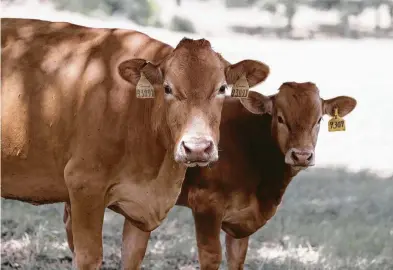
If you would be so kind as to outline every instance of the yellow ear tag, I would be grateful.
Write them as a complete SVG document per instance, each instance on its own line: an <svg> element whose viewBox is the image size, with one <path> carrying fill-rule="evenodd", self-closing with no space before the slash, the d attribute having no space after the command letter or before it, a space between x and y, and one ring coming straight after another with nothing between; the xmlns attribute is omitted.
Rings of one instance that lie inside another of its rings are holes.
<svg viewBox="0 0 393 270"><path fill-rule="evenodd" d="M330 132L341 131L345 131L345 120L339 116L338 112L338 108L335 108L334 114L333 118L330 119L328 123L328 131Z"/></svg>
<svg viewBox="0 0 393 270"><path fill-rule="evenodd" d="M249 87L249 85L247 79L245 75L242 75L236 82L233 86L232 89L231 96L234 97L244 98L248 97Z"/></svg>
<svg viewBox="0 0 393 270"><path fill-rule="evenodd" d="M141 72L141 75L139 80L136 86L136 97L139 98L154 98L155 95L154 88L152 85L145 76L143 72Z"/></svg>

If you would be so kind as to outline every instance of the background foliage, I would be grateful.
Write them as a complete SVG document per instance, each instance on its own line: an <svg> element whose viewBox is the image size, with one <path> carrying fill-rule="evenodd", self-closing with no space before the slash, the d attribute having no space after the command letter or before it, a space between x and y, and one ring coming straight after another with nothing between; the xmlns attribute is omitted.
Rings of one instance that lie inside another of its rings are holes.
<svg viewBox="0 0 393 270"><path fill-rule="evenodd" d="M257 9L261 11L267 11L277 16L285 18L286 25L271 28L261 25L252 26L238 25L232 27L233 31L247 34L258 35L267 35L272 33L281 38L297 38L293 30L300 30L294 27L294 18L301 8L307 7L319 11L329 11L337 13L339 17L339 22L335 24L323 24L319 25L304 38L314 38L321 33L329 36L353 38L372 37L393 37L393 0L214 0L220 2L224 8L231 9ZM155 0L52 0L39 0L42 2L53 2L58 9L63 9L88 14L99 11L107 15L122 15L140 25L165 27L174 31L191 32L197 32L190 17L182 17L176 14L172 14L169 23L165 24L160 20L160 4L174 4L179 7L190 1L208 2L212 2L212 0L166 0L161 2ZM352 27L350 21L356 18L367 10L375 12L374 25L372 31L367 31L358 27ZM390 25L381 26L382 9L387 10L390 18ZM2 0L2 2L14 2L19 0Z"/></svg>

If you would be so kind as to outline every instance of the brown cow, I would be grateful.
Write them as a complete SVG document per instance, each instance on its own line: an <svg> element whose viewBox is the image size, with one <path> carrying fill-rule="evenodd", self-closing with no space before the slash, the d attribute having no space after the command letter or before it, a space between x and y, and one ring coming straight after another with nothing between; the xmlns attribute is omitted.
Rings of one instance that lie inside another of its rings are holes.
<svg viewBox="0 0 393 270"><path fill-rule="evenodd" d="M130 223L144 231L150 231L157 227L177 200L186 171L186 166L204 166L218 158L217 144L219 137L219 126L226 85L233 84L241 75L246 75L249 85L253 86L268 77L269 69L265 64L247 59L232 66L212 49L209 41L184 39L174 49L141 33L129 30L88 28L67 23L25 19L2 19L2 184L1 189L2 197L38 204L61 202L69 202L72 210L73 241L75 246L75 261L78 269L98 269L102 259L102 226L105 207L109 207L125 216ZM142 73L154 87L155 97L143 100L136 97L135 87Z"/></svg>
<svg viewBox="0 0 393 270"><path fill-rule="evenodd" d="M248 245L248 237L264 225L274 214L289 183L298 172L314 164L315 156L314 151L323 114L333 115L334 108L339 108L339 116L345 116L356 107L356 100L350 97L342 96L326 100L320 98L318 88L312 83L299 83L289 82L283 84L277 94L268 97L251 91L248 99L239 100L227 99L224 105L220 130L221 135L220 144L221 153L219 161L211 168L191 168L187 170L186 177L177 204L191 208L194 216L200 264L202 269L218 269L221 262L220 228L226 232L226 252L229 269L243 269ZM126 220L124 225L122 257L126 269L138 269L143 259L150 233L141 231Z"/></svg>

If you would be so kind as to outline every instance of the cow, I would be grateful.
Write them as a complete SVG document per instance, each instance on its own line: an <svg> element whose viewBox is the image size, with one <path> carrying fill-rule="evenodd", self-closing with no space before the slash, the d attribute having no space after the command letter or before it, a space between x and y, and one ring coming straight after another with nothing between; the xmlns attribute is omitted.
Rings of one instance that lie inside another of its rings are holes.
<svg viewBox="0 0 393 270"><path fill-rule="evenodd" d="M260 61L244 60L232 65L212 49L210 42L204 39L194 40L185 38L174 48L137 31L121 29L91 28L64 22L52 22L40 20L2 18L2 109L1 130L2 178L1 197L37 204L64 202L70 204L74 251L74 263L78 269L98 269L102 261L102 227L105 208L109 208L121 214L134 226L142 231L152 231L159 225L176 202L188 167L205 166L218 159L219 126L226 88L245 76L250 87L264 81L269 73L269 67Z"/></svg>
<svg viewBox="0 0 393 270"><path fill-rule="evenodd" d="M280 87L278 93L268 96L251 91L247 99L240 99L227 98L224 104L220 129L220 160L210 168L189 168L176 204L191 208L195 223L199 260L202 270L218 269L221 261L220 229L226 233L226 254L229 270L243 269L247 251L249 236L265 225L267 221L273 217L291 180L301 171L315 164L315 148L323 114L333 115L336 108L340 117L347 115L356 107L356 100L347 96L340 96L325 100L320 97L319 90L315 84L310 82L299 83L295 82L285 82ZM122 259L125 269L139 269L145 253L150 233L142 231L125 220L123 231ZM65 220L69 219L69 209L65 208ZM66 231L72 234L71 230Z"/></svg>

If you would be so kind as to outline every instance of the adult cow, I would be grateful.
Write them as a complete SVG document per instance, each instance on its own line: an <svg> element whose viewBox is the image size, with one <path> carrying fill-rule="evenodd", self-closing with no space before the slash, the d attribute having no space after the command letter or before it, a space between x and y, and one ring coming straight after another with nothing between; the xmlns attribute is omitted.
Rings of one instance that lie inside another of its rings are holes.
<svg viewBox="0 0 393 270"><path fill-rule="evenodd" d="M317 86L312 83L302 83L288 82L282 84L277 95L265 96L256 92L250 92L248 99L237 100L228 98L224 105L220 130L220 146L221 151L220 160L211 168L189 168L177 204L191 208L194 216L199 257L201 269L218 269L221 262L220 228L226 232L226 252L229 270L242 269L246 256L249 236L263 226L274 214L289 183L301 170L313 165L315 160L315 148L323 114L333 115L336 107L341 117L351 112L356 107L356 100L345 95L326 100L320 98ZM124 223L122 257L125 269L138 269L143 259L150 233L141 231L126 220ZM69 218L66 208L65 219Z"/></svg>
<svg viewBox="0 0 393 270"><path fill-rule="evenodd" d="M98 269L102 259L102 226L105 207L109 207L125 216L130 223L144 231L150 231L157 227L177 200L186 170L186 166L204 166L218 158L217 144L219 137L219 126L226 85L234 82L245 74L251 87L268 77L269 68L263 63L246 59L232 66L212 49L209 41L184 39L174 49L141 33L129 30L88 28L67 23L25 19L2 19L2 197L38 204L61 202L69 202L72 210L72 225L77 269ZM154 87L156 98L143 100L136 98L135 87L142 73Z"/></svg>

